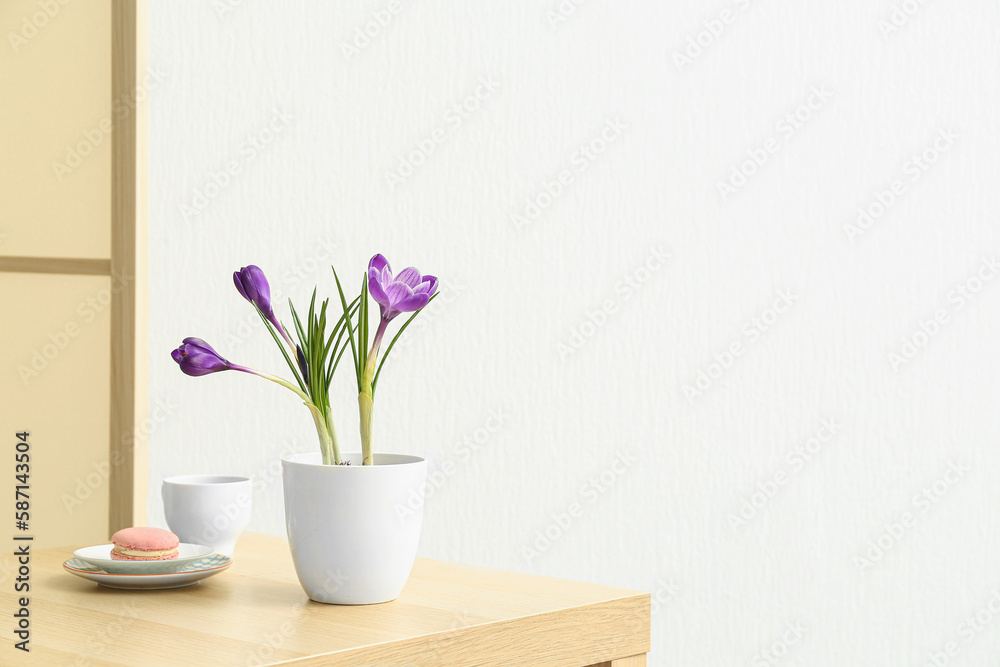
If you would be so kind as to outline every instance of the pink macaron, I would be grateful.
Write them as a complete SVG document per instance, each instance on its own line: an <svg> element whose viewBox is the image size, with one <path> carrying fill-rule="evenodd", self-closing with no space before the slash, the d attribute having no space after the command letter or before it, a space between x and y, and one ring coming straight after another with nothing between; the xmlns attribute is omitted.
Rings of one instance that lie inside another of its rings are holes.
<svg viewBox="0 0 1000 667"><path fill-rule="evenodd" d="M113 548L111 552L111 558L115 560L164 560L178 558L179 539L174 533L162 529L150 527L132 527L117 531L112 537Z"/></svg>

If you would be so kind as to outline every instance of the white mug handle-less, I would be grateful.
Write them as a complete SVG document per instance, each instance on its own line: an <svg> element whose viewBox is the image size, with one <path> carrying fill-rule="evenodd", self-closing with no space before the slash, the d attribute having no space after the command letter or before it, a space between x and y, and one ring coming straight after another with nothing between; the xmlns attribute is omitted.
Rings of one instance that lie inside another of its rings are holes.
<svg viewBox="0 0 1000 667"><path fill-rule="evenodd" d="M163 481L162 490L165 517L170 530L178 536L181 542L211 546L219 554L232 555L237 540L249 521L251 515L252 497L252 481L245 476L214 475L189 475L169 477Z"/></svg>

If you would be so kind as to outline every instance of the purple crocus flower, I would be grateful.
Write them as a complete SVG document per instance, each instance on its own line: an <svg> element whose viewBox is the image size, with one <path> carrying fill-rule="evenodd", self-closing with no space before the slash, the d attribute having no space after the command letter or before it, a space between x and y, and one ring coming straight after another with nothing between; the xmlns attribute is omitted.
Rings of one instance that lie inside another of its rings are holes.
<svg viewBox="0 0 1000 667"><path fill-rule="evenodd" d="M438 284L438 279L434 276L421 274L416 268L409 267L394 275L386 257L377 253L369 262L368 275L368 292L380 306L381 318L372 343L363 377L369 386L374 378L376 360L381 343L390 321L401 313L417 311L424 307L434 295Z"/></svg>
<svg viewBox="0 0 1000 667"><path fill-rule="evenodd" d="M249 265L233 273L235 286L244 298L258 307L270 319L274 318L270 300L270 291L268 282L262 270L257 265Z"/></svg>
<svg viewBox="0 0 1000 667"><path fill-rule="evenodd" d="M280 322L274 314L271 303L269 284L262 270L257 265L248 265L233 273L234 283L237 289L244 298L256 306L263 314L266 319L274 325L277 330L292 349L296 347Z"/></svg>
<svg viewBox="0 0 1000 667"><path fill-rule="evenodd" d="M184 338L182 345L171 352L172 358L177 362L184 373L191 376L200 376L231 369L243 369L232 364L220 355L207 343L201 339L192 337Z"/></svg>
<svg viewBox="0 0 1000 667"><path fill-rule="evenodd" d="M417 311L426 305L437 289L438 279L430 275L421 275L417 269L409 267L394 275L388 262L382 254L376 254L370 261L368 271L368 290L374 300L380 304L382 321L387 322L403 312Z"/></svg>
<svg viewBox="0 0 1000 667"><path fill-rule="evenodd" d="M184 338L181 345L170 353L185 374L196 377L222 371L231 370L252 374L273 381L290 389L308 401L309 397L294 386L278 377L255 369L230 362L216 352L208 343L201 339L192 337Z"/></svg>

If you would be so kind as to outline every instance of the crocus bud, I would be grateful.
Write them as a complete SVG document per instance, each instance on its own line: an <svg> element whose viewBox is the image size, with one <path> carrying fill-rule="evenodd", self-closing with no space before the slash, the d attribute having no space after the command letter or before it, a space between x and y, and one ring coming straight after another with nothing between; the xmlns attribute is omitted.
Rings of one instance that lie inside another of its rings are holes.
<svg viewBox="0 0 1000 667"><path fill-rule="evenodd" d="M172 351L171 356L179 364L181 371L190 376L200 376L231 369L232 365L222 357L206 342L198 338L189 337L184 339L182 345Z"/></svg>
<svg viewBox="0 0 1000 667"><path fill-rule="evenodd" d="M249 265L233 273L234 284L242 296L257 307L263 315L265 319L271 323L293 351L296 346L284 327L274 313L271 305L269 284L262 270L257 265Z"/></svg>
<svg viewBox="0 0 1000 667"><path fill-rule="evenodd" d="M304 383L309 384L309 370L302 347L296 344L296 357L300 372L301 372Z"/></svg>
<svg viewBox="0 0 1000 667"><path fill-rule="evenodd" d="M270 298L270 291L268 282L262 270L257 265L249 265L233 273L235 286L244 298L258 307L270 321L274 319Z"/></svg>

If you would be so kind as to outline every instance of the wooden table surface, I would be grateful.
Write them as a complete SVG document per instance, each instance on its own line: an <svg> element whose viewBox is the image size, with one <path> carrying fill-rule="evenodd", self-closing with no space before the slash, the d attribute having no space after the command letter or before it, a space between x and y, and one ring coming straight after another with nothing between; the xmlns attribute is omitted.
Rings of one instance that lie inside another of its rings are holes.
<svg viewBox="0 0 1000 667"><path fill-rule="evenodd" d="M0 664L80 666L127 665L255 666L286 663L297 665L432 667L511 666L556 667L642 667L650 645L650 594L626 590L418 558L401 598L389 603L365 606L333 606L308 601L295 575L285 539L248 533L241 538L230 569L189 588L155 591L129 591L104 588L64 571L61 564L72 556L72 547L33 551L30 564L30 654L15 649L11 618L23 593L13 592L17 568L9 552L0 561L0 610L5 618Z"/></svg>

